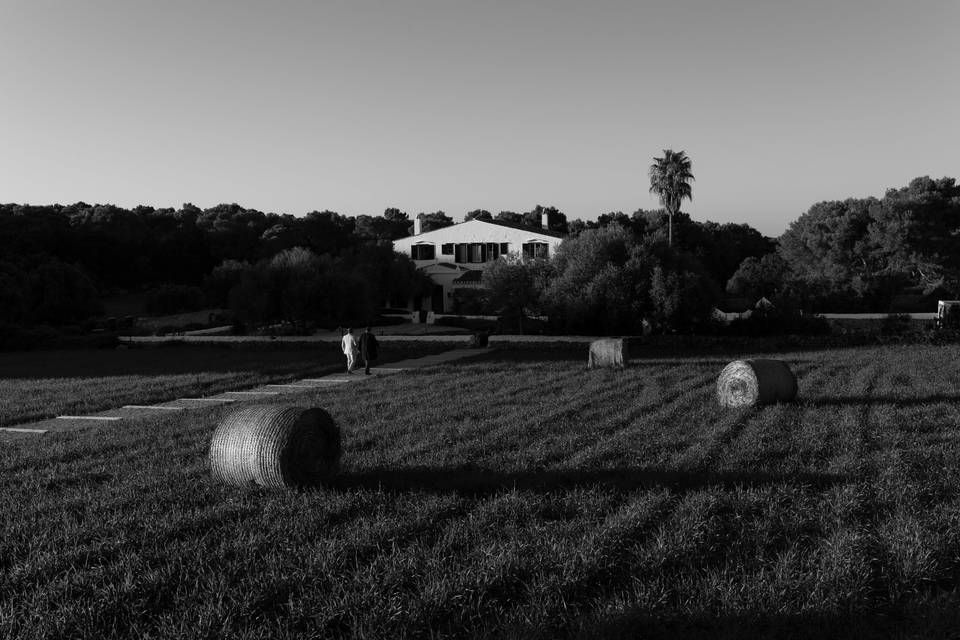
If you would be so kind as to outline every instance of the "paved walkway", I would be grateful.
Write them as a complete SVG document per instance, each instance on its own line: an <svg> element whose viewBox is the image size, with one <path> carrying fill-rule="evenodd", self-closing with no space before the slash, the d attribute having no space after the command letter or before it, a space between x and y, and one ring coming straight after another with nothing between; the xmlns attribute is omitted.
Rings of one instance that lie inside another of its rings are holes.
<svg viewBox="0 0 960 640"><path fill-rule="evenodd" d="M419 358L408 359L370 368L374 375L365 376L361 367L352 375L344 373L331 374L317 378L306 378L280 384L266 384L246 389L229 391L208 397L193 397L179 398L153 405L128 405L96 413L83 415L66 415L35 422L0 428L0 433L10 438L16 436L27 437L41 435L46 433L75 431L93 426L115 425L146 415L188 411L208 406L248 402L285 395L292 395L315 389L334 388L348 384L358 384L377 376L396 374L409 370L422 368L486 354L490 350L466 349L455 349Z"/></svg>

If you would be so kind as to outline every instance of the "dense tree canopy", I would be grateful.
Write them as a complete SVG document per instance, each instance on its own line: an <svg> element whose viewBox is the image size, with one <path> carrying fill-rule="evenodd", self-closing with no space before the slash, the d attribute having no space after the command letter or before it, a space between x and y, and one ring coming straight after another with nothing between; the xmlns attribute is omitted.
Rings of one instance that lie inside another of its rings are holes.
<svg viewBox="0 0 960 640"><path fill-rule="evenodd" d="M341 282L360 278L355 290L364 292L362 305L350 307L352 313L379 306L391 297L404 298L424 282L408 259L394 254L389 242L408 234L409 215L396 209L387 209L382 216L347 217L331 211L314 211L302 217L266 213L227 203L203 210L187 202L178 210L139 206L129 210L111 205L91 205L81 202L66 206L0 205L0 322L68 324L78 322L97 312L97 297L113 292L150 290L145 311L173 312L191 299L193 307L231 305L233 300L248 319L281 320L292 318L328 319L330 304L323 308L292 304L297 289L316 291L320 282L313 275L280 287L277 274L327 273L340 280L335 286L327 279L331 291L343 289ZM297 269L266 265L277 255L297 256ZM453 222L441 212L427 217L439 225ZM308 255L326 258L327 262L308 260ZM269 273L271 281L256 281ZM241 287L245 295L230 295ZM207 299L195 300L198 291Z"/></svg>
<svg viewBox="0 0 960 640"><path fill-rule="evenodd" d="M441 211L436 212L427 214L420 214L422 227L421 231L425 233L431 231L454 225L454 220L448 216L445 212Z"/></svg>
<svg viewBox="0 0 960 640"><path fill-rule="evenodd" d="M468 221L476 219L489 221L493 219L492 215L489 211L481 209L473 210L465 214L464 221Z"/></svg>
<svg viewBox="0 0 960 640"><path fill-rule="evenodd" d="M953 178L932 179L923 177L912 180L906 188L888 190L883 199L867 198L817 203L790 225L789 229L780 237L778 251L787 267L785 284L810 292L808 302L813 308L832 309L842 306L852 309L884 310L894 295L909 284L928 288L943 287L956 292L960 283L960 189Z"/></svg>
<svg viewBox="0 0 960 640"><path fill-rule="evenodd" d="M549 265L543 260L523 260L515 255L511 255L495 262L484 270L482 278L483 284L488 290L486 301L491 312L517 319L522 329L525 315L532 312L539 312L541 308L541 298L548 274Z"/></svg>
<svg viewBox="0 0 960 640"><path fill-rule="evenodd" d="M516 224L522 224L524 219L523 215L512 211L500 211L494 218L494 220L504 222Z"/></svg>
<svg viewBox="0 0 960 640"><path fill-rule="evenodd" d="M666 210L604 213L595 220L570 220L555 207L539 205L524 213L475 209L465 219L504 221L539 228L546 213L548 230L570 233L553 259L536 267L522 261L498 263L486 278L494 295L482 304L551 312L557 328L570 331L633 332L644 317L660 324L663 329L689 330L724 286L729 295L772 298L778 306L797 306L808 311L884 311L905 287L960 295L960 187L953 178L918 178L879 197L814 203L776 242L745 224L696 222L677 208L684 195L662 191ZM363 315L388 302L400 303L430 285L407 257L394 254L390 242L413 232L411 215L391 207L379 215L345 216L332 211L313 211L301 217L256 211L233 203L202 209L187 202L178 209L140 206L128 210L114 205L78 203L67 205L0 205L0 323L77 323L99 312L97 299L112 292L149 291L155 310L195 305L232 306L250 322L331 322L337 314ZM423 232L449 226L455 221L442 211L421 215ZM678 160L681 182L689 179L689 157L671 152L656 161ZM663 176L651 167L651 186Z"/></svg>
<svg viewBox="0 0 960 640"><path fill-rule="evenodd" d="M538 204L530 211L524 213L522 218L521 223L531 227L543 227L543 215L547 214L547 224L546 229L552 231L562 233L567 233L568 229L568 224L566 215L553 206L547 207Z"/></svg>
<svg viewBox="0 0 960 640"><path fill-rule="evenodd" d="M753 256L744 259L737 270L726 283L726 291L733 296L754 298L767 297L773 297L784 290L786 274L788 269L786 263L778 253L770 253L758 258Z"/></svg>

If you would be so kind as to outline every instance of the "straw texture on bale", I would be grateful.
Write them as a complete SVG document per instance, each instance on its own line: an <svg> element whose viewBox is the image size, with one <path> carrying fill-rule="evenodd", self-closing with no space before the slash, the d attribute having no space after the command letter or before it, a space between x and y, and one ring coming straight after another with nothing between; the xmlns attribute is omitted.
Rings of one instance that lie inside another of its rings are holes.
<svg viewBox="0 0 960 640"><path fill-rule="evenodd" d="M340 431L329 414L321 408L308 408L277 405L257 405L242 409L224 418L213 433L209 456L212 476L217 480L228 484L243 485L253 484L265 487L287 487L311 484L336 471L341 453Z"/></svg>
<svg viewBox="0 0 960 640"><path fill-rule="evenodd" d="M608 367L625 368L629 360L626 339L605 338L593 341L590 346L588 360L588 368Z"/></svg>
<svg viewBox="0 0 960 640"><path fill-rule="evenodd" d="M784 361L769 359L752 359L731 362L722 370L717 383L717 395L720 405L724 407L735 408L780 402L788 402L794 399L797 393L797 382L796 377Z"/></svg>

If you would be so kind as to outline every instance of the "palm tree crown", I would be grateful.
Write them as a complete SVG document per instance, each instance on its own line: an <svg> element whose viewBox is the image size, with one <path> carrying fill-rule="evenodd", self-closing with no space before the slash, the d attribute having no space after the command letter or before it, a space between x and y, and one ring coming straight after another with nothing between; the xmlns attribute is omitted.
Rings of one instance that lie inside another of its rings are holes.
<svg viewBox="0 0 960 640"><path fill-rule="evenodd" d="M654 163L649 167L650 192L658 195L661 203L667 211L669 217L668 240L672 246L672 219L675 213L679 213L681 202L685 199L692 200L692 188L690 184L694 179L691 161L684 151L675 152L665 148L663 158L654 158Z"/></svg>

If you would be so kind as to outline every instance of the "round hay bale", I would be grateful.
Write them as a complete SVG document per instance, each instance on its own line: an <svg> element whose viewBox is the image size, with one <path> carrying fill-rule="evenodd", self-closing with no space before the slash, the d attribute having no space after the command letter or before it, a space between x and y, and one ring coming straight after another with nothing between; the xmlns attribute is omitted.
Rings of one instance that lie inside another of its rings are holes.
<svg viewBox="0 0 960 640"><path fill-rule="evenodd" d="M311 484L336 471L341 453L340 431L329 414L321 408L308 408L277 405L257 405L244 408L224 418L213 433L209 456L212 476L217 480L228 484L243 485L254 484L264 487L287 487Z"/></svg>
<svg viewBox="0 0 960 640"><path fill-rule="evenodd" d="M628 364L629 358L626 340L621 338L604 338L592 341L589 348L587 365L589 369L597 368L610 367L624 369Z"/></svg>
<svg viewBox="0 0 960 640"><path fill-rule="evenodd" d="M797 382L796 377L784 361L769 359L752 359L731 362L722 370L717 383L717 396L721 407L738 408L771 403L792 401L797 395Z"/></svg>

